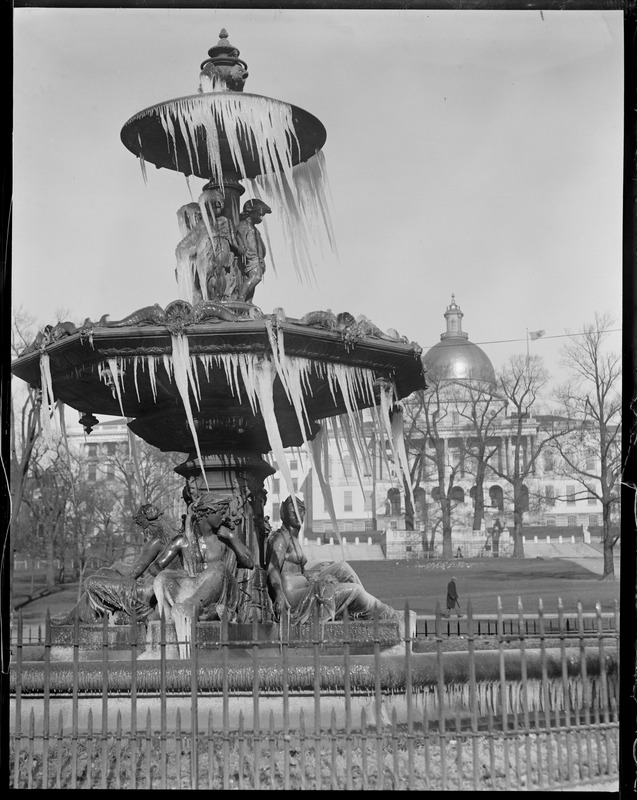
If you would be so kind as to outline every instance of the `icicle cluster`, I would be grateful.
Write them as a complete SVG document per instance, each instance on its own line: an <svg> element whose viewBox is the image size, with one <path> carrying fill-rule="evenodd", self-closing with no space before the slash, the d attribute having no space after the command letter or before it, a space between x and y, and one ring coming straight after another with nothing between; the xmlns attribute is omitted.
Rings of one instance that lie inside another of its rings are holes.
<svg viewBox="0 0 637 800"><path fill-rule="evenodd" d="M139 112L137 119L157 112L175 154L175 165L179 171L197 173L205 166L210 170L213 181L223 186L223 166L221 162L219 131L223 131L229 147L234 169L247 181L254 196L267 200L281 224L297 275L302 281L311 282L314 277L312 254L316 247L323 251L326 239L332 252L336 250L326 194L327 180L324 155L319 151L304 163L292 166L292 153L298 142L293 122L292 107L281 101L257 95L218 91L212 93L182 98ZM246 150L258 161L260 175L254 179L248 179L243 154ZM188 164L178 164L176 145L176 131L181 134L186 144ZM208 164L200 165L197 144L205 134ZM140 160L144 164L142 144L140 140Z"/></svg>
<svg viewBox="0 0 637 800"><path fill-rule="evenodd" d="M190 354L186 335L174 335L172 355L166 354L160 358L169 380L174 381L182 401L200 463L202 459L192 408L191 396L199 409L201 396L198 367L202 368L208 382L214 381L214 367L222 368L233 395L242 403L244 395L253 413L262 415L273 456L278 464L290 495L296 504L295 491L275 413L273 386L278 377L295 412L306 450L317 475L335 531L340 539L333 501L322 463L327 426L323 426L317 436L312 440L312 422L305 402L311 391L310 376L314 374L327 383L335 403L342 396L346 411L338 420L331 418L336 441L345 440L362 488L363 484L359 464L368 464L369 444L366 440L361 406L372 408L371 421L376 441L390 441L394 465L400 480L404 476L409 477L407 459L402 432L402 419L399 412L390 413L396 401L395 388L390 381L381 381L381 407L376 407L374 393L378 383L376 374L370 369L285 355L282 330L268 326L272 353L261 355L250 353L206 354ZM132 366L135 389L139 400L139 370L146 372L156 401L156 375L160 357L140 356L109 358L101 370L119 401L123 417L124 376ZM410 479L405 482L411 491Z"/></svg>

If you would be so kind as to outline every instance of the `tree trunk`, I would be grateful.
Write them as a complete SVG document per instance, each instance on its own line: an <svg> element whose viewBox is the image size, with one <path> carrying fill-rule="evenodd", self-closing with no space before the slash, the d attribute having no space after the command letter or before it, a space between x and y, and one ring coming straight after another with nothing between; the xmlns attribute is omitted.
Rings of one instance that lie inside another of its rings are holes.
<svg viewBox="0 0 637 800"><path fill-rule="evenodd" d="M475 504L473 518L473 530L479 531L481 529L484 518L484 463L479 461L476 473L475 496Z"/></svg>
<svg viewBox="0 0 637 800"><path fill-rule="evenodd" d="M414 531L414 510L409 491L407 481L410 478L405 477L403 481L405 500L405 526L406 530Z"/></svg>
<svg viewBox="0 0 637 800"><path fill-rule="evenodd" d="M602 580L615 580L614 564L613 547L616 541L612 534L610 514L610 506L604 503L603 510L603 569Z"/></svg>
<svg viewBox="0 0 637 800"><path fill-rule="evenodd" d="M521 491L521 483L519 488L514 485L514 523L513 540L514 544L513 553L513 557L520 558L524 558L523 531L523 501Z"/></svg>
<svg viewBox="0 0 637 800"><path fill-rule="evenodd" d="M442 546L443 544L442 553L443 559L450 559L453 557L452 536L451 511L451 503L449 499L446 498L441 500L442 520Z"/></svg>
<svg viewBox="0 0 637 800"><path fill-rule="evenodd" d="M47 586L54 586L56 583L56 574L54 560L54 543L52 537L46 540L46 565Z"/></svg>

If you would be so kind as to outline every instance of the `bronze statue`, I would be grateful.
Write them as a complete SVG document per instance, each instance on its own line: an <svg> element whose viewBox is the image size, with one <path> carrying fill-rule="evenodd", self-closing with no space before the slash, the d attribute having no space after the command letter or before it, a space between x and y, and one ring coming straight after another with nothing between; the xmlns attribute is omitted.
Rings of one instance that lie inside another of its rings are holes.
<svg viewBox="0 0 637 800"><path fill-rule="evenodd" d="M142 551L132 563L117 561L109 567L103 567L86 579L84 593L74 608L64 617L54 620L59 624L71 624L77 614L81 621L89 623L98 621L106 615L112 617L115 622L126 623L134 613L139 621L146 620L155 610L155 600L153 586L153 580L158 570L157 559L176 533L160 520L162 513L154 504L142 504L133 517L134 522L141 527L143 534L143 544Z"/></svg>
<svg viewBox="0 0 637 800"><path fill-rule="evenodd" d="M242 257L242 282L238 294L238 299L247 302L251 302L254 295L255 287L261 282L265 269L265 262L266 248L260 233L256 226L261 223L265 214L271 213L270 207L258 198L246 201L240 215L240 219L236 233L237 241Z"/></svg>
<svg viewBox="0 0 637 800"><path fill-rule="evenodd" d="M229 517L231 497L217 497L211 492L205 492L190 504L184 522L184 530L170 541L151 568L157 575L153 583L159 613L172 617L179 642L189 638L191 619L204 620L220 619L226 608L230 622L235 619L240 599L240 590L236 575L236 568L253 569L254 559L251 552L234 531L240 521ZM183 569L167 569L179 555L183 560Z"/></svg>
<svg viewBox="0 0 637 800"><path fill-rule="evenodd" d="M184 277L184 273L193 280L193 297L195 302L202 300L219 300L236 299L241 278L240 270L235 262L240 252L237 242L234 223L223 214L225 201L222 193L215 189L204 188L197 204L189 204L179 209L180 225L184 237L176 248L178 284Z"/></svg>
<svg viewBox="0 0 637 800"><path fill-rule="evenodd" d="M288 497L281 505L282 528L270 534L268 541L268 579L276 618L280 619L283 609L287 607L292 624L304 623L313 618L318 605L319 618L322 622L341 619L346 607L351 618L372 619L377 612L380 619L394 619L400 621L400 616L396 610L385 604L365 590L359 578L351 566L345 562L322 562L307 570L307 559L298 540L298 536L305 513L305 507L300 498L296 499L300 520L295 511L292 498Z"/></svg>

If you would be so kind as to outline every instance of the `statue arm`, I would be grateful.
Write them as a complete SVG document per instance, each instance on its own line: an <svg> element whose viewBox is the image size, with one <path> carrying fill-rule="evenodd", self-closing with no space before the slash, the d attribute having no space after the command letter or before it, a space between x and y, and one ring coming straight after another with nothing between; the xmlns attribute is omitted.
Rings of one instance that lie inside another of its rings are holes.
<svg viewBox="0 0 637 800"><path fill-rule="evenodd" d="M229 528L222 526L216 533L217 537L229 547L233 550L237 558L237 563L239 567L250 569L254 569L254 558L247 546L240 541Z"/></svg>
<svg viewBox="0 0 637 800"><path fill-rule="evenodd" d="M164 548L148 567L149 571L153 576L157 575L174 560L186 545L186 539L184 534L177 534Z"/></svg>
<svg viewBox="0 0 637 800"><path fill-rule="evenodd" d="M158 539L154 539L147 545L131 566L129 573L129 577L136 579L140 577L149 568L151 564L162 550L164 544Z"/></svg>
<svg viewBox="0 0 637 800"><path fill-rule="evenodd" d="M285 607L291 607L284 593L281 573L285 562L285 553L287 549L287 544L281 536L275 536L274 540L270 542L270 553L267 564L267 570L268 580L275 596L274 607L276 616L280 618L281 611Z"/></svg>

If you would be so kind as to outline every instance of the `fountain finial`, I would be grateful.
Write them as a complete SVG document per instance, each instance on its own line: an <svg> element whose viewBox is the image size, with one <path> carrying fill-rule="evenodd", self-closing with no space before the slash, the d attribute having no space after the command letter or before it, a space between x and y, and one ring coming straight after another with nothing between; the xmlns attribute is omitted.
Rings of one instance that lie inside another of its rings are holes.
<svg viewBox="0 0 637 800"><path fill-rule="evenodd" d="M200 86L200 93L216 91L228 90L241 92L248 76L247 64L239 58L240 50L229 42L227 29L221 28L218 44L208 50L208 59L201 63Z"/></svg>

